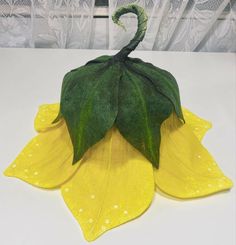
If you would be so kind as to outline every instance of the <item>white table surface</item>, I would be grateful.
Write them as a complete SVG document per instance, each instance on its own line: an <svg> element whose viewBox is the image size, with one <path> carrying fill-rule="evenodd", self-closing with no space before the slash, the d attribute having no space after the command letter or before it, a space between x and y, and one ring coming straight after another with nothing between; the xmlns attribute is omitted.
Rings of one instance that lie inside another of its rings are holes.
<svg viewBox="0 0 236 245"><path fill-rule="evenodd" d="M0 245L78 245L89 244L84 240L79 226L64 203L59 191L48 191L35 188L17 179L4 177L2 172L8 165L31 137L35 135L32 123L39 104L59 101L61 82L64 74L71 69L82 65L89 60L103 54L113 54L113 51L78 50L14 49L0 49L0 173ZM179 84L183 105L203 117L213 122L213 128L205 138L204 143L215 158L226 175L236 183L235 173L236 159L235 153L236 121L235 115L236 69L236 54L158 52L136 51L131 55L141 58L169 71L175 76ZM155 244L164 245L235 245L236 218L235 187L231 191L196 200L186 201L179 201L157 194L151 206L145 214L133 221L107 232L92 244L97 245L118 244L151 245Z"/></svg>

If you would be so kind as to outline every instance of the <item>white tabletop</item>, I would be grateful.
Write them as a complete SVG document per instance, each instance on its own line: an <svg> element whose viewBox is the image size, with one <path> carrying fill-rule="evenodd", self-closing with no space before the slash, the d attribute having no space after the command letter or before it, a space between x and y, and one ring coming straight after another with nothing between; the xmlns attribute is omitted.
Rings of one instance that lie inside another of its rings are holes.
<svg viewBox="0 0 236 245"><path fill-rule="evenodd" d="M113 54L114 51L77 50L14 49L0 49L0 164L0 245L74 245L89 244L84 240L79 226L64 203L59 191L47 191L35 188L17 179L4 177L2 172L19 152L28 140L34 135L33 122L38 106L43 103L59 102L61 84L63 76L69 70L82 65L89 60L103 54ZM236 85L236 54L156 52L142 51L132 52L132 56L141 58L169 71L175 76L179 84L183 105L199 115L213 122L213 127L205 138L204 143L215 158L226 175L236 183L235 173L236 159L235 153L236 121L235 97ZM112 230L103 235L91 244L98 245L116 244L181 245L235 245L236 218L235 187L231 191L191 201L179 201L156 194L155 199L147 212L137 219Z"/></svg>

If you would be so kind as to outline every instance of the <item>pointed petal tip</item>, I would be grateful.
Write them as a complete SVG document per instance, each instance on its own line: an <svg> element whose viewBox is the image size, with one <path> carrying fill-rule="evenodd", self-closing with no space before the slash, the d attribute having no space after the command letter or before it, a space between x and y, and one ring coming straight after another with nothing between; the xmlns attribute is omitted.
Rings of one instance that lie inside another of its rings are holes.
<svg viewBox="0 0 236 245"><path fill-rule="evenodd" d="M207 181L203 184L198 186L199 187L192 186L191 183L186 183L185 187L183 188L177 188L179 187L173 188L168 188L157 182L156 183L156 191L160 190L162 192L168 195L177 199L183 199L183 200L199 198L210 196L221 192L225 192L230 190L233 186L234 185L232 181L228 178L224 176L221 178L217 178L213 179L209 178L208 184Z"/></svg>
<svg viewBox="0 0 236 245"><path fill-rule="evenodd" d="M12 177L13 176L12 173L10 166L8 167L3 171L3 175L7 177Z"/></svg>
<svg viewBox="0 0 236 245"><path fill-rule="evenodd" d="M34 127L37 132L45 132L48 130L60 125L64 121L62 120L58 120L57 122L53 123L56 117L58 118L59 113L59 109L60 105L58 104L44 104L39 106L39 109L35 118L34 123Z"/></svg>
<svg viewBox="0 0 236 245"><path fill-rule="evenodd" d="M234 183L233 182L230 178L226 177L224 177L226 181L225 188L226 186L226 190L228 189L232 189L230 188L234 187Z"/></svg>
<svg viewBox="0 0 236 245"><path fill-rule="evenodd" d="M200 141L201 141L207 132L208 130L212 128L212 124L211 122L200 117L195 114L186 108L183 108L182 106L183 115L184 113L185 122L188 126L193 132Z"/></svg>
<svg viewBox="0 0 236 245"><path fill-rule="evenodd" d="M82 225L81 228L81 229L84 237L86 241L90 242L94 242L96 240L108 231L114 228L115 227L110 227L110 228L106 226L102 226L101 231L96 233L92 232L89 232L83 229Z"/></svg>
<svg viewBox="0 0 236 245"><path fill-rule="evenodd" d="M8 177L12 177L18 179L27 183L36 187L42 188L46 188L48 187L44 187L39 184L39 182L32 183L34 182L30 181L27 181L27 177L26 177L22 175L18 175L20 174L15 171L16 164L14 164L14 162L6 168L3 173L4 176Z"/></svg>
<svg viewBox="0 0 236 245"><path fill-rule="evenodd" d="M17 166L15 162L14 161L3 171L3 175L7 177L14 177L18 178L16 174L15 173L16 170L15 170Z"/></svg>

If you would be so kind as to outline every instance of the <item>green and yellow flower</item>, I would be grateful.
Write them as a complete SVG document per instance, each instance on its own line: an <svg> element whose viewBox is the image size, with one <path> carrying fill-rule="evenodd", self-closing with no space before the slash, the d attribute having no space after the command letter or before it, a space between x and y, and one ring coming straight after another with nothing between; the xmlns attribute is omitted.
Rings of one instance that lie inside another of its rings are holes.
<svg viewBox="0 0 236 245"><path fill-rule="evenodd" d="M122 14L131 12L138 16L138 29L133 39L114 56L101 56L66 74L63 81L60 104L42 105L35 119L35 128L38 133L28 144L10 166L5 170L5 175L15 177L41 188L53 189L60 188L63 197L67 205L80 224L86 239L92 241L106 231L139 216L150 206L156 189L176 198L185 199L201 197L232 188L232 182L221 171L212 157L200 142L207 130L211 127L210 123L200 118L181 106L178 86L176 80L169 72L154 66L141 60L127 57L144 37L147 26L147 17L143 9L135 4L120 8L116 11L113 17L114 22L122 26L119 19Z"/></svg>
<svg viewBox="0 0 236 245"><path fill-rule="evenodd" d="M154 197L155 189L160 190L171 196L182 199L196 198L209 195L217 192L226 190L232 187L232 182L221 171L212 157L200 142L207 130L211 127L210 123L198 117L186 109L183 109L186 124L181 124L173 113L161 126L160 166L158 170L137 150L123 138L115 127L108 131L105 137L91 148L78 163L72 165L73 148L65 121L62 119L55 124L51 123L57 115L59 110L59 104L41 105L35 120L35 128L39 134L30 141L9 167L5 170L5 175L15 177L41 188L53 189L60 188L63 197L67 205L79 223L87 240L92 241L106 231L141 215L150 205Z"/></svg>

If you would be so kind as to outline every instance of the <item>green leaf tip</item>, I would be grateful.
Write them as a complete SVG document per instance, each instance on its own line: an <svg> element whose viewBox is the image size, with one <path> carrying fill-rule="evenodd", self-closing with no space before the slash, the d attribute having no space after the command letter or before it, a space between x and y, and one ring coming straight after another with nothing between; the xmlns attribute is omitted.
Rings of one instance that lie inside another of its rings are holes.
<svg viewBox="0 0 236 245"><path fill-rule="evenodd" d="M119 19L121 15L131 12L136 14L138 18L138 29L134 37L129 44L120 50L116 55L112 56L104 55L88 62L83 66L68 72L64 77L61 91L60 112L55 122L63 117L66 123L70 136L73 147L74 156L72 165L77 163L84 155L87 150L101 140L106 134L108 130L115 126L126 140L141 153L157 168L159 167L159 152L161 140L161 135L160 131L162 123L174 112L183 121L178 85L174 77L169 72L136 58L128 58L129 53L136 48L139 42L143 40L147 25L147 16L142 8L133 4L118 9L112 17L114 22L122 26L122 24Z"/></svg>

